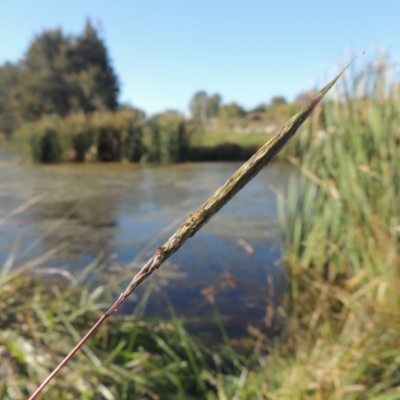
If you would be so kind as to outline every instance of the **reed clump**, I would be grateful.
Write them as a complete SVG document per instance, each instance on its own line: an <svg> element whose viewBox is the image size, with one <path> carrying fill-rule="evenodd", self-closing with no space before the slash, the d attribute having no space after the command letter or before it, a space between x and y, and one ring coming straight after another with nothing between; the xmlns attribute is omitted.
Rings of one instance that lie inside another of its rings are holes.
<svg viewBox="0 0 400 400"><path fill-rule="evenodd" d="M292 385L290 395L299 398L344 399L397 398L400 394L399 349L400 229L400 151L398 136L400 124L399 79L388 59L381 57L343 77L334 90L334 97L324 102L320 111L321 119L308 131L310 139L307 149L299 157L289 154L288 159L301 170L301 179L290 181L286 203L279 202L281 229L290 290L288 329L288 343L293 347L292 364L280 391L284 394Z"/></svg>
<svg viewBox="0 0 400 400"><path fill-rule="evenodd" d="M155 115L146 120L145 114L135 109L126 107L115 112L105 111L86 114L82 112L72 113L63 117L56 115L48 115L35 122L27 122L21 125L11 136L11 140L19 152L27 159L39 163L84 162L148 162L164 164L191 161L246 161L258 150L259 146L243 146L232 143L221 143L211 147L194 145L195 138L201 136L200 128L194 121L185 119L183 115L177 112L169 111Z"/></svg>
<svg viewBox="0 0 400 400"><path fill-rule="evenodd" d="M148 124L149 140L149 146L148 160L152 162L165 163L173 163L185 161L189 160L189 153L191 146L191 141L195 128L190 122L185 120L184 116L176 112L171 111L156 115L150 119Z"/></svg>
<svg viewBox="0 0 400 400"><path fill-rule="evenodd" d="M115 112L104 111L90 114L78 113L71 114L64 118L54 115L44 117L39 121L25 124L13 134L13 141L28 157L39 163L48 163L94 161L140 161L146 150L143 140L145 121L144 114L135 109L126 108Z"/></svg>

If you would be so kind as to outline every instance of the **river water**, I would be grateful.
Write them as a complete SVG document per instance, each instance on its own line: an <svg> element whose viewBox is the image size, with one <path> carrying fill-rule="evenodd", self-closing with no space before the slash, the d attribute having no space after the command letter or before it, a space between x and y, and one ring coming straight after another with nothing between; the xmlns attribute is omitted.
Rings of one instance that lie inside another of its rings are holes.
<svg viewBox="0 0 400 400"><path fill-rule="evenodd" d="M14 268L41 257L45 258L31 271L59 276L68 281L81 277L79 272L86 267L93 286L106 283L116 297L129 279L184 220L236 171L240 163L205 163L164 166L143 166L128 164L88 164L31 166L16 162L14 155L4 152L0 156L0 262L3 264L15 256ZM137 291L123 311L131 312L147 289L152 288L146 308L147 316L164 316L168 314L168 303L172 304L176 313L190 318L193 329L210 330L215 329L215 310L212 306L213 301L228 331L234 336L244 334L249 323L261 327L265 321L267 305L278 296L281 286L280 246L276 212L276 190L284 187L293 168L274 162L266 168L248 185L199 232L191 239Z"/></svg>

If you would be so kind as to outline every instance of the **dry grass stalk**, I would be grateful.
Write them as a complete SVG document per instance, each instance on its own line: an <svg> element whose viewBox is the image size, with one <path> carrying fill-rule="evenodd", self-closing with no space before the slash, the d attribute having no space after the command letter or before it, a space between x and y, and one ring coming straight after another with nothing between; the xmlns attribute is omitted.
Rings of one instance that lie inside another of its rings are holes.
<svg viewBox="0 0 400 400"><path fill-rule="evenodd" d="M55 376L60 371L96 330L124 301L135 289L181 247L186 240L193 236L202 227L248 183L259 173L261 169L265 166L277 155L293 136L297 130L308 117L316 106L341 76L344 69L337 76L315 95L305 107L293 117L266 143L221 187L195 212L191 214L176 232L169 238L165 244L157 249L155 253L133 279L117 300L80 341L76 346L31 396L28 400L34 400Z"/></svg>

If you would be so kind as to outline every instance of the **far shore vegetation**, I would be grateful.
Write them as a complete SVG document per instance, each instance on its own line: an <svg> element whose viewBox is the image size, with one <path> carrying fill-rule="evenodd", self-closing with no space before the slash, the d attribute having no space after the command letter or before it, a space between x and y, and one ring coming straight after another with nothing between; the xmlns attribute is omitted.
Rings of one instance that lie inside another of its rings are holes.
<svg viewBox="0 0 400 400"><path fill-rule="evenodd" d="M291 104L282 96L273 97L268 104L263 103L251 110L246 110L236 102L224 103L220 94L210 95L203 91L195 93L189 103L190 118L172 109L150 117L136 107L118 102L119 80L109 59L107 48L96 30L88 19L81 35L67 35L59 29L45 31L35 37L23 58L17 63L6 63L0 67L0 136L8 140L29 160L39 163L125 161L166 163L188 161L223 161L246 160L296 111L310 99L314 92L302 92Z"/></svg>

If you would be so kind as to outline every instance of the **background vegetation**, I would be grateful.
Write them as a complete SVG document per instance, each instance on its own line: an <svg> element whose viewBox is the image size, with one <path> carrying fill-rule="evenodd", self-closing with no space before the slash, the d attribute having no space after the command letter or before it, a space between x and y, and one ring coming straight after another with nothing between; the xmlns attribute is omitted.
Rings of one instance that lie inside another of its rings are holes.
<svg viewBox="0 0 400 400"><path fill-rule="evenodd" d="M46 115L55 114L63 117L72 112L80 112L89 113L99 110L116 110L118 106L117 98L119 91L118 81L109 60L105 46L90 22L87 21L84 31L80 36L66 36L60 29L45 31L36 37L30 45L24 58L17 64L7 63L0 68L0 131L9 135L25 121L35 121Z"/></svg>
<svg viewBox="0 0 400 400"><path fill-rule="evenodd" d="M195 93L189 103L190 118L171 110L147 118L143 112L128 105L118 103L119 82L109 58L107 48L96 30L88 19L81 35L67 35L59 29L47 30L36 36L30 44L24 57L17 63L6 63L0 67L0 136L8 138L29 158L36 162L129 161L147 161L164 163L186 161L245 160L270 136L310 97L310 93L301 93L291 105L281 96L273 97L269 104L261 104L248 112L235 101L223 105L221 95L217 93L210 95L203 91Z"/></svg>

